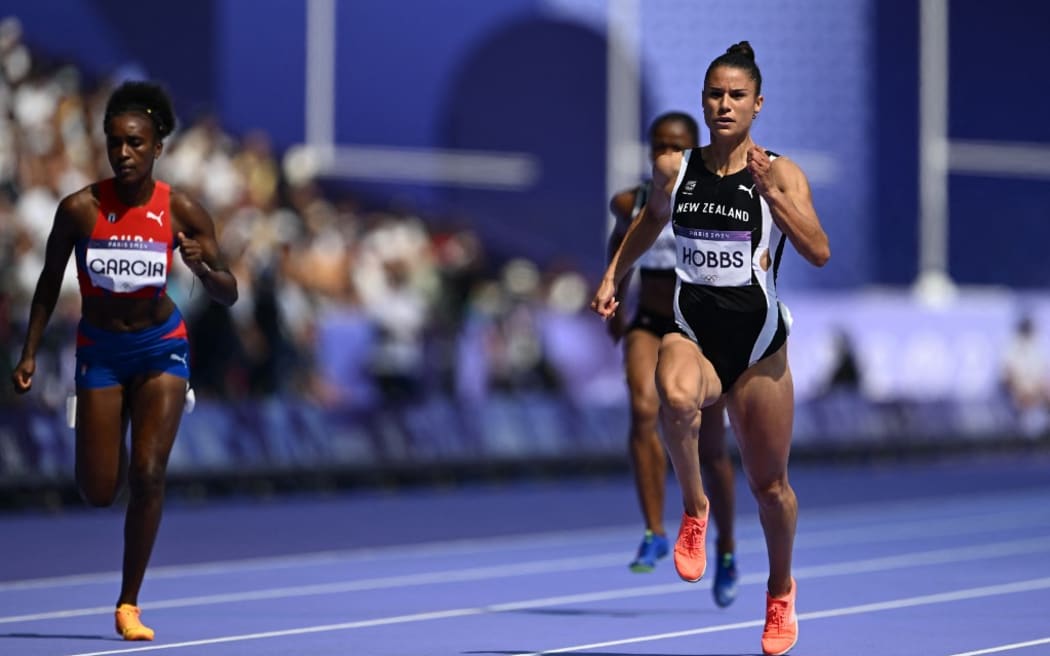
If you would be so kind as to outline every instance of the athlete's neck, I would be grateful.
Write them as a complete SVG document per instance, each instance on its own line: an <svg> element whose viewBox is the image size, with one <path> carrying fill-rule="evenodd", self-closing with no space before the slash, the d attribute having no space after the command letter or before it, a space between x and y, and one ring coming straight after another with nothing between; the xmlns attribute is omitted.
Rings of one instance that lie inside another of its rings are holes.
<svg viewBox="0 0 1050 656"><path fill-rule="evenodd" d="M747 151L753 144L749 133L738 138L713 140L703 151L703 159L707 168L718 175L724 177L744 169L747 165Z"/></svg>
<svg viewBox="0 0 1050 656"><path fill-rule="evenodd" d="M120 202L128 207L132 207L141 206L147 204L153 195L155 184L154 180L150 177L129 185L115 182L114 187L115 194Z"/></svg>

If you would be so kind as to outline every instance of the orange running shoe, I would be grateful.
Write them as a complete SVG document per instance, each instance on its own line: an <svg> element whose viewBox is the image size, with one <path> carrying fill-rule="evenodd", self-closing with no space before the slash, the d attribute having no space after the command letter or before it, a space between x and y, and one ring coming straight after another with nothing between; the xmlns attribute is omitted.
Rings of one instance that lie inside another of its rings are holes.
<svg viewBox="0 0 1050 656"><path fill-rule="evenodd" d="M765 624L762 636L762 651L768 656L780 656L789 652L797 643L799 631L796 609L796 600L797 584L792 577L790 592L785 596L777 598L771 597L767 590L766 599L767 610Z"/></svg>
<svg viewBox="0 0 1050 656"><path fill-rule="evenodd" d="M124 640L131 641L152 641L154 638L154 631L141 623L140 618L141 611L139 607L129 604L120 604L115 611L115 625L116 631Z"/></svg>
<svg viewBox="0 0 1050 656"><path fill-rule="evenodd" d="M706 569L706 530L708 522L708 511L702 519L693 517L683 513L680 527L674 550L674 560L676 571L682 579L688 582L698 582L704 574Z"/></svg>

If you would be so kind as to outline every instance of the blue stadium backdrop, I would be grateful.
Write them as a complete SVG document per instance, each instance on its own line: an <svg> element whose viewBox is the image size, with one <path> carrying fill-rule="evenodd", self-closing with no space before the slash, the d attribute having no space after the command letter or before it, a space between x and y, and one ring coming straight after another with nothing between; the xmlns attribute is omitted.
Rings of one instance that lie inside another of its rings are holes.
<svg viewBox="0 0 1050 656"><path fill-rule="evenodd" d="M527 256L543 264L572 263L595 279L602 267L608 196L606 169L609 11L619 0L356 0L185 0L173 5L125 0L6 0L0 12L20 17L28 44L96 75L141 72L165 82L173 92L182 118L213 111L233 134L265 129L282 150L308 141L309 110L321 115L320 134L366 157L329 181L367 200L396 200L470 221L496 257ZM922 329L900 339L917 340L917 353L936 355L940 368L903 374L900 390L929 390L966 380L965 394L994 386L996 349L1010 329L1014 304L1009 300L974 306L957 316L915 313L905 304L884 305L850 295L874 287L905 288L918 276L920 0L791 0L636 0L639 83L637 140L652 117L671 108L697 112L704 67L730 44L746 38L754 45L764 74L765 109L754 133L762 145L797 159L810 175L817 205L835 249L828 268L814 271L795 256L785 258L781 279L785 297L804 308L801 338L845 319L859 330L876 327L888 335L918 320ZM945 2L949 8L949 139L1000 160L958 164L949 177L949 272L960 283L1034 292L1045 288L1050 277L1043 252L1050 233L1050 87L1042 63L1050 61L1050 5L1042 0L1000 0L990 13L983 2ZM600 409L571 416L559 401L535 399L528 405L496 402L467 421L439 403L417 409L405 421L429 439L417 445L381 439L388 427L351 416L334 421L312 409L275 404L243 412L203 407L186 422L192 438L181 440L172 464L221 469L234 454L245 467L318 462L426 462L474 457L550 456L622 450L623 416L608 422ZM8 415L0 424L2 436L31 444L33 466L48 476L68 472L69 437L58 418ZM866 411L874 440L908 416L919 432L934 425L954 427L944 413L848 406L823 410L819 418L801 408L797 428L804 437ZM366 156L400 151L422 154L480 155L459 179L427 185ZM331 99L325 107L306 92L319 65L307 67L309 7L331 10ZM960 348L983 368L971 380L951 368ZM827 352L814 345L813 356L795 360L802 386ZM975 431L996 434L1009 422L989 409ZM437 437L428 427L469 422L463 439ZM1021 167L1011 153L1032 153L1032 168ZM1034 301L1031 306L1050 326L1050 307ZM841 294L834 312L819 293ZM893 361L893 350L866 346Z"/></svg>

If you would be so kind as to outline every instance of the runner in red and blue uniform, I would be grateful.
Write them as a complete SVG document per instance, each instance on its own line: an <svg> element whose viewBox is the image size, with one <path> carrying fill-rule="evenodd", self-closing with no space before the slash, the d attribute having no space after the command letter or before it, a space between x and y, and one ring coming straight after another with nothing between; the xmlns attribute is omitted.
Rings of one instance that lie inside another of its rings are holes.
<svg viewBox="0 0 1050 656"><path fill-rule="evenodd" d="M154 632L139 621L138 595L161 520L167 463L183 413L190 370L188 337L182 315L165 290L175 248L214 301L230 306L238 299L237 283L220 254L212 218L194 199L153 178L154 161L161 155L164 138L172 132L175 118L170 98L160 86L149 82L125 82L108 99L104 120L108 159L115 175L65 197L59 204L46 247L45 262L33 297L22 355L11 377L17 393L30 390L40 341L58 299L63 274L71 254L75 253L83 304L76 349L76 479L83 498L94 507L112 505L126 480L130 494L126 513L122 584L115 613L116 631L126 640L153 640ZM124 440L130 426L130 451Z"/></svg>

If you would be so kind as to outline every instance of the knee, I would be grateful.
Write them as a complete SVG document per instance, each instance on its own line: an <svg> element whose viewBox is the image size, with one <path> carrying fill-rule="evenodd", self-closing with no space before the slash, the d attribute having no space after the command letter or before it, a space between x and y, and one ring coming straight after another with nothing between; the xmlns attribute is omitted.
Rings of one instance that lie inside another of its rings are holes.
<svg viewBox="0 0 1050 656"><path fill-rule="evenodd" d="M636 434L649 433L656 430L659 411L659 399L655 394L637 395L632 394L630 409L631 413L632 433L632 440Z"/></svg>
<svg viewBox="0 0 1050 656"><path fill-rule="evenodd" d="M90 506L98 508L107 507L113 504L118 495L120 486L118 482L101 484L93 482L87 482L82 480L78 480L78 490L82 500Z"/></svg>
<svg viewBox="0 0 1050 656"><path fill-rule="evenodd" d="M659 386L661 405L661 411L667 420L675 424L683 423L692 425L698 417L699 408L695 391L673 383L664 383Z"/></svg>
<svg viewBox="0 0 1050 656"><path fill-rule="evenodd" d="M158 497L163 495L165 484L165 466L150 462L133 465L129 472L128 484L131 494L136 497Z"/></svg>
<svg viewBox="0 0 1050 656"><path fill-rule="evenodd" d="M786 476L771 477L765 480L751 482L751 488L756 500L761 507L779 507L794 503L794 493L788 482Z"/></svg>
<svg viewBox="0 0 1050 656"><path fill-rule="evenodd" d="M94 507L107 507L113 504L120 492L124 482L119 470L115 472L109 471L103 473L78 461L75 470L75 478L78 492L82 500L88 505Z"/></svg>

